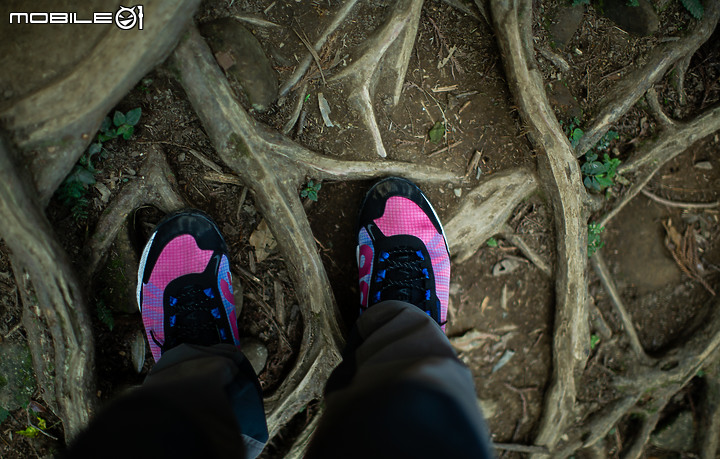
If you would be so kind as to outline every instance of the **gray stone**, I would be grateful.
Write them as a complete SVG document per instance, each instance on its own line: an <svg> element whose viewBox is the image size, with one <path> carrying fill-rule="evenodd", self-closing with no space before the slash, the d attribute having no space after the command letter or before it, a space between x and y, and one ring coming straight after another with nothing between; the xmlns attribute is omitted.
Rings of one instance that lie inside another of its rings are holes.
<svg viewBox="0 0 720 459"><path fill-rule="evenodd" d="M265 345L259 341L252 338L242 338L240 347L243 353L251 364L256 374L260 374L263 370L266 364L268 356L268 351Z"/></svg>
<svg viewBox="0 0 720 459"><path fill-rule="evenodd" d="M685 411L680 413L673 419L657 430L651 435L650 442L656 447L672 451L690 451L693 447L694 436L695 432L693 416L690 411Z"/></svg>
<svg viewBox="0 0 720 459"><path fill-rule="evenodd" d="M146 353L146 340L144 335L141 331L137 330L133 336L131 343L131 357L134 369L137 373L141 373L144 365Z"/></svg>
<svg viewBox="0 0 720 459"><path fill-rule="evenodd" d="M694 164L695 168L703 170L712 170L713 168L712 163L709 161L700 161Z"/></svg>
<svg viewBox="0 0 720 459"><path fill-rule="evenodd" d="M278 78L272 66L261 45L254 35L240 24L237 20L230 18L222 18L202 25L200 31L205 37L219 64L230 78L235 80L241 86L253 108L259 111L264 111L275 101L278 95Z"/></svg>
<svg viewBox="0 0 720 459"><path fill-rule="evenodd" d="M659 18L653 7L648 0L638 0L638 6L629 6L627 0L603 0L601 8L599 2L595 2L597 9L606 17L614 22L619 27L629 33L640 36L645 36L650 35L657 31L659 26Z"/></svg>
<svg viewBox="0 0 720 459"><path fill-rule="evenodd" d="M548 28L552 40L555 46L562 49L572 38L579 27L582 21L585 9L583 5L572 6L563 4L555 10Z"/></svg>
<svg viewBox="0 0 720 459"><path fill-rule="evenodd" d="M25 343L18 343L4 342L0 344L0 412L4 409L10 411L20 408L27 407L31 396L35 390L36 384L31 357L29 349Z"/></svg>

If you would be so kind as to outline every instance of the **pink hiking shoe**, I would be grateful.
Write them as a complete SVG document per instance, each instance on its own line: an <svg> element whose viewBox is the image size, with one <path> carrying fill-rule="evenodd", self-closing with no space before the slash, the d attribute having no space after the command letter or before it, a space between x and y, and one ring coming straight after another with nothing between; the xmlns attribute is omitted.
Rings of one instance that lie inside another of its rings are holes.
<svg viewBox="0 0 720 459"><path fill-rule="evenodd" d="M432 206L419 188L407 179L392 177L378 182L367 193L360 212L357 256L359 271L361 299L361 312L384 300L398 300L408 302L422 309L444 329L446 324L449 290L450 266L449 251L442 226Z"/></svg>
<svg viewBox="0 0 720 459"><path fill-rule="evenodd" d="M163 353L182 343L208 345L223 343L240 345L236 319L231 275L229 266L227 246L216 224L205 214L196 210L186 210L169 216L159 223L143 251L138 272L137 299L142 316L147 338L155 361L159 360Z"/></svg>

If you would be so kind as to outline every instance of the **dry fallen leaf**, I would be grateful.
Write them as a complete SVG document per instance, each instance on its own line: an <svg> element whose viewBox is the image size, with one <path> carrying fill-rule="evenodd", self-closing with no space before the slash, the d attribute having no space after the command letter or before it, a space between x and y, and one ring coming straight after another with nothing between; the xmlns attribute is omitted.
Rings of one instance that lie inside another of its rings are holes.
<svg viewBox="0 0 720 459"><path fill-rule="evenodd" d="M250 244L254 247L256 259L259 263L265 260L276 247L277 243L265 220L263 219L252 234L249 239Z"/></svg>

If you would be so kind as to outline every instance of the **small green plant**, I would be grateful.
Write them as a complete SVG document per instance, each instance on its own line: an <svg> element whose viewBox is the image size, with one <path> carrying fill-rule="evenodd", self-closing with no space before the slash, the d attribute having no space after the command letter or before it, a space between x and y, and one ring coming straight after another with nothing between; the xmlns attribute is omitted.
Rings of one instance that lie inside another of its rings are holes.
<svg viewBox="0 0 720 459"><path fill-rule="evenodd" d="M498 242L492 237L490 237L487 241L487 245L490 247L498 247Z"/></svg>
<svg viewBox="0 0 720 459"><path fill-rule="evenodd" d="M615 140L619 139L619 134L613 130L609 130L600 140L595 146L595 149L599 151L604 151L608 150L611 142Z"/></svg>
<svg viewBox="0 0 720 459"><path fill-rule="evenodd" d="M429 131L428 134L429 139L431 142L438 143L441 141L444 136L446 131L444 123L438 120Z"/></svg>
<svg viewBox="0 0 720 459"><path fill-rule="evenodd" d="M604 242L601 239L600 234L604 231L604 227L599 226L597 223L589 223L588 226L588 234L587 255L589 259L595 252L604 246Z"/></svg>
<svg viewBox="0 0 720 459"><path fill-rule="evenodd" d="M591 336L591 340L590 344L591 350L594 350L597 346L601 340L599 336L595 334L592 334Z"/></svg>
<svg viewBox="0 0 720 459"><path fill-rule="evenodd" d="M108 116L103 120L96 141L91 144L58 189L58 197L65 206L69 207L73 218L77 222L87 219L88 214L87 209L89 201L86 195L88 187L96 183L95 176L97 171L93 164L93 157L98 155L102 158L107 157L107 152L103 147L103 142L120 137L128 141L134 132L134 127L139 121L141 114L141 108L139 107L124 113L116 111L112 120Z"/></svg>
<svg viewBox="0 0 720 459"><path fill-rule="evenodd" d="M306 197L312 201L318 202L318 193L321 188L322 184L320 182L316 183L311 180L307 182L306 187L301 190L300 195L301 197L306 198Z"/></svg>
<svg viewBox="0 0 720 459"><path fill-rule="evenodd" d="M98 137L99 142L104 142L121 136L126 140L130 139L134 132L134 126L138 123L141 116L141 108L138 107L129 111L125 114L119 111L116 111L113 116L112 121L109 116L104 119L100 129L101 132Z"/></svg>
<svg viewBox="0 0 720 459"><path fill-rule="evenodd" d="M97 310L97 315L99 320L108 327L109 330L112 331L114 327L114 318L111 310L105 303L102 299L99 299L96 304Z"/></svg>
<svg viewBox="0 0 720 459"><path fill-rule="evenodd" d="M41 430L47 429L47 425L46 420L38 416L37 418L38 422L38 427L31 425L28 426L24 429L15 432L28 438L33 438L37 437Z"/></svg>
<svg viewBox="0 0 720 459"><path fill-rule="evenodd" d="M699 20L703 18L704 13L704 9L701 0L681 0L682 4L694 18Z"/></svg>
<svg viewBox="0 0 720 459"><path fill-rule="evenodd" d="M584 131L579 127L580 121L577 117L573 117L564 127L565 134L567 135L573 148L575 148L584 134Z"/></svg>
<svg viewBox="0 0 720 459"><path fill-rule="evenodd" d="M696 374L697 377L701 378L705 376L705 371L701 369L699 369Z"/></svg>
<svg viewBox="0 0 720 459"><path fill-rule="evenodd" d="M637 7L639 6L639 0L627 0L626 4L628 5L626 6Z"/></svg>
<svg viewBox="0 0 720 459"><path fill-rule="evenodd" d="M600 192L614 184L613 180L616 174L617 168L620 164L620 160L616 158L611 159L607 153L605 154L602 162L598 161L598 155L589 151L585 156L586 161L581 167L581 172L585 175L584 184L588 189Z"/></svg>

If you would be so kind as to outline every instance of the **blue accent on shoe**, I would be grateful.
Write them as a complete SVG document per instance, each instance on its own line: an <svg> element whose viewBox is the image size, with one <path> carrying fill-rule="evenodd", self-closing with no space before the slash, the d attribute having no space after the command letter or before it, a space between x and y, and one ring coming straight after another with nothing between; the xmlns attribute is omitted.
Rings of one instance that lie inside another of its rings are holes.
<svg viewBox="0 0 720 459"><path fill-rule="evenodd" d="M176 315L173 315L169 317L169 323L172 328L175 324L176 322Z"/></svg>
<svg viewBox="0 0 720 459"><path fill-rule="evenodd" d="M176 302L177 304L178 299L174 297L170 296L169 297L169 302L170 306L175 306Z"/></svg>
<svg viewBox="0 0 720 459"><path fill-rule="evenodd" d="M209 297L210 298L214 298L214 294L212 290L212 288L208 288L204 290L205 295Z"/></svg>
<svg viewBox="0 0 720 459"><path fill-rule="evenodd" d="M427 269L428 268L424 268L423 267L422 272L424 275L427 280L429 277L429 273Z"/></svg>
<svg viewBox="0 0 720 459"><path fill-rule="evenodd" d="M387 260L389 257L390 256L388 252L382 252L381 255L381 259L383 260Z"/></svg>
<svg viewBox="0 0 720 459"><path fill-rule="evenodd" d="M378 301L380 301L381 293L382 292L378 291L375 296L375 300Z"/></svg>
<svg viewBox="0 0 720 459"><path fill-rule="evenodd" d="M385 279L386 274L386 270L379 270L377 274L377 278L376 282L380 282Z"/></svg>
<svg viewBox="0 0 720 459"><path fill-rule="evenodd" d="M431 311L428 310L424 312L429 316L432 317Z"/></svg>
<svg viewBox="0 0 720 459"><path fill-rule="evenodd" d="M424 256L420 250L418 250L417 252L416 250L416 255L422 260L426 259L424 257Z"/></svg>
<svg viewBox="0 0 720 459"><path fill-rule="evenodd" d="M226 336L226 332L224 328L220 328L222 329L219 329L219 333L221 337L222 340L225 340L227 335Z"/></svg>
<svg viewBox="0 0 720 459"><path fill-rule="evenodd" d="M211 310L212 316L216 319L220 319L221 317L221 316L220 312L218 308L216 308Z"/></svg>
<svg viewBox="0 0 720 459"><path fill-rule="evenodd" d="M425 294L425 298L426 300L430 300L432 292L430 291L432 290L426 290Z"/></svg>

